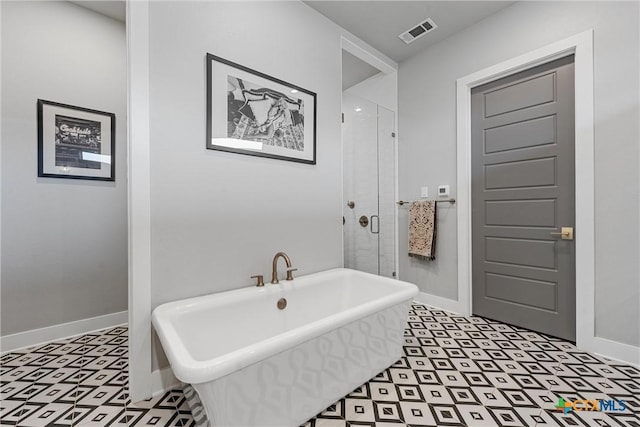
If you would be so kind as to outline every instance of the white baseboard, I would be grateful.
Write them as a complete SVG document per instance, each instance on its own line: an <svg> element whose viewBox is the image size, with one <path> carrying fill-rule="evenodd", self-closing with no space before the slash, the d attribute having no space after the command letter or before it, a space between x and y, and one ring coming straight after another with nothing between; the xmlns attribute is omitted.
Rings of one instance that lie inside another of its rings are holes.
<svg viewBox="0 0 640 427"><path fill-rule="evenodd" d="M592 337L581 349L610 359L635 366L640 368L640 347L637 347L599 337ZM464 311L460 305L460 302L453 300L421 292L413 299L417 302L458 314Z"/></svg>
<svg viewBox="0 0 640 427"><path fill-rule="evenodd" d="M162 369L158 370L152 372L151 376L152 392L152 396L156 396L162 393L171 388L177 387L182 385L181 381L176 378L173 373L170 367L167 367Z"/></svg>
<svg viewBox="0 0 640 427"><path fill-rule="evenodd" d="M92 332L99 330L128 323L128 311L123 311L106 315L65 323L43 328L26 331L0 337L0 354L20 349L67 338Z"/></svg>
<svg viewBox="0 0 640 427"><path fill-rule="evenodd" d="M440 309L458 314L462 311L460 308L460 302L458 301L429 294L421 292L414 298L414 300L427 305Z"/></svg>
<svg viewBox="0 0 640 427"><path fill-rule="evenodd" d="M585 350L610 359L635 366L636 367L640 368L640 347L637 347L599 337L594 337L589 346Z"/></svg>

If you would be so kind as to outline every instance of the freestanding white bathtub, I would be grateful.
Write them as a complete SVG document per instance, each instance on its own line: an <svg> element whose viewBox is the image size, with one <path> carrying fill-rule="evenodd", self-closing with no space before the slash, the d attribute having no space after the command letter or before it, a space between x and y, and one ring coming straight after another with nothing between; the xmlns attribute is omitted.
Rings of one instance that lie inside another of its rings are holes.
<svg viewBox="0 0 640 427"><path fill-rule="evenodd" d="M192 385L199 395L210 423L215 426L298 426L397 361L402 356L402 338L410 302L418 292L416 285L347 269L334 269L260 287L250 287L164 304L154 309L152 320L175 375L179 380ZM286 308L280 310L276 304L281 297L287 300Z"/></svg>

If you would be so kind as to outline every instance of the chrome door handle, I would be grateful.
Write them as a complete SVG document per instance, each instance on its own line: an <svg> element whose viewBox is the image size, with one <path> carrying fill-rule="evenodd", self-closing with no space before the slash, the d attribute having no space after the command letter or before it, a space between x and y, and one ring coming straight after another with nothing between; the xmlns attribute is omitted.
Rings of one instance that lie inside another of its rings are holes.
<svg viewBox="0 0 640 427"><path fill-rule="evenodd" d="M379 216L377 215L371 215L370 228L371 233L374 234L379 234ZM377 219L376 223L377 223L376 231L373 231L373 219L375 218Z"/></svg>
<svg viewBox="0 0 640 427"><path fill-rule="evenodd" d="M550 235L555 236L561 236L562 241L563 240L574 240L574 232L573 227L562 227L560 232L551 232Z"/></svg>

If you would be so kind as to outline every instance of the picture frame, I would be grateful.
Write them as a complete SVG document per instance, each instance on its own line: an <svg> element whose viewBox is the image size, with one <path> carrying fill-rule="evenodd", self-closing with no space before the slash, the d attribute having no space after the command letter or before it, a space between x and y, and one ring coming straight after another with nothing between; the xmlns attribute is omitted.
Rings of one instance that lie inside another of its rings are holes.
<svg viewBox="0 0 640 427"><path fill-rule="evenodd" d="M316 116L317 104L316 93L279 79L208 53L206 58L207 85L206 120L206 148L208 149L316 165Z"/></svg>
<svg viewBox="0 0 640 427"><path fill-rule="evenodd" d="M38 139L38 177L115 181L115 114L61 103L38 99L37 104Z"/></svg>

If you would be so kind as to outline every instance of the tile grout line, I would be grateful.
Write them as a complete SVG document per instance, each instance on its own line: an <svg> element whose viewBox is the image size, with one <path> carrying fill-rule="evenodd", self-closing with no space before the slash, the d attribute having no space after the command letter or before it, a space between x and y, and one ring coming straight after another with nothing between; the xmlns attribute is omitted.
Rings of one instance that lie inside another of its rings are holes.
<svg viewBox="0 0 640 427"><path fill-rule="evenodd" d="M489 393L498 393L499 391L497 387L492 383L486 388L490 389L482 395L481 406L487 411L487 405L489 402L489 397L486 395ZM486 335L484 331L476 328L476 332L478 332L485 337L481 340L483 341L487 340L491 341L491 339ZM474 318L479 318L472 315L467 318L470 319L470 323L474 325L477 328L477 325L481 322L472 322L471 319ZM504 372L496 363L492 361L500 370L500 372ZM488 350L482 350L486 353Z"/></svg>
<svg viewBox="0 0 640 427"><path fill-rule="evenodd" d="M128 348L125 356L121 355L118 356L121 362L120 365L120 374L123 379L122 388L122 392L126 396L123 402L124 410L123 414L125 418L127 425L133 425L134 418L132 418L130 423L127 419L127 412L129 405L133 403L130 398L129 387L129 377L128 372L125 372L125 365L124 361L128 360ZM127 347L128 345L129 333L128 328L126 333L127 339ZM118 348L123 346L118 343ZM117 336L122 337L123 333Z"/></svg>
<svg viewBox="0 0 640 427"><path fill-rule="evenodd" d="M87 363L87 358L85 357L87 352L87 348L86 343L89 340L86 338L88 334L84 334L81 338L83 340L81 349L83 349L81 357L81 364L78 373L78 379L76 387L74 391L74 399L72 411L73 416L71 420L71 427L74 427L76 424L76 411L78 400L78 395L83 378L84 371Z"/></svg>
<svg viewBox="0 0 640 427"><path fill-rule="evenodd" d="M81 365L78 372L78 377L76 386L74 392L74 400L72 410L71 427L74 427L75 425L76 407L78 399L78 394L86 362L85 356L87 351L87 347L86 344L87 340L86 338L88 334L85 334L80 338L84 341L81 343L83 349L81 359Z"/></svg>
<svg viewBox="0 0 640 427"><path fill-rule="evenodd" d="M542 419L542 414L545 413L544 402L539 403L535 402L534 403L538 404L538 409L537 416ZM548 398L551 392L550 386L543 385L546 392L545 397ZM537 334L541 339L545 339L546 343L548 344L550 343L543 335ZM537 427L539 423L536 419L534 426ZM527 337L528 341L533 343L531 337ZM557 373L554 373L554 378L557 378ZM558 361L554 359L554 363L559 363ZM535 361L542 366L539 361ZM544 348L539 350L544 351ZM535 346L539 348L538 344Z"/></svg>
<svg viewBox="0 0 640 427"><path fill-rule="evenodd" d="M611 385L610 382L610 376L606 375L604 376L605 382L605 384L609 386ZM601 421L606 422L605 419L605 415L604 411L600 411L600 415L599 413L600 419ZM608 362L607 364L606 362L606 366L609 366ZM608 392L606 395L609 396Z"/></svg>
<svg viewBox="0 0 640 427"><path fill-rule="evenodd" d="M603 361L604 359L604 364L608 369L612 370L612 374L615 367L611 366L612 360L602 357ZM611 374L603 376L605 377L605 384L608 386L612 386L611 381ZM605 415L604 411L601 411L600 417L601 416L602 421L606 422L605 418L610 418ZM609 392L607 392L606 395L609 396ZM596 357L600 358L600 355Z"/></svg>
<svg viewBox="0 0 640 427"><path fill-rule="evenodd" d="M9 411L9 413L14 412L18 412L25 406L27 401L28 401L29 396L27 396L27 398L23 401L15 408L11 411ZM22 357L26 357L24 356L31 353L26 352L28 353L23 353L19 356L13 359L18 359ZM18 426L18 422L22 421L23 418L19 419L14 425ZM19 367L23 366L25 365L19 365ZM18 367L14 367L14 369L17 369ZM1 417L0 420L1 422Z"/></svg>
<svg viewBox="0 0 640 427"><path fill-rule="evenodd" d="M27 411L25 415L18 420L17 420L15 425L18 426L26 419L31 415L28 410L27 406L33 395L29 392L33 389L33 387L37 386L37 375L40 371L42 369L42 365L39 365L35 372L36 374L36 380L26 388L27 392L27 398L21 406ZM32 347L33 350L36 350L43 346ZM30 352L25 354L34 354L36 351L29 351ZM27 365L22 365L25 366Z"/></svg>
<svg viewBox="0 0 640 427"><path fill-rule="evenodd" d="M114 425L123 425L121 424L131 425L127 419L127 412L129 396L128 389L128 374L125 378L121 385L119 391L115 394L122 397L122 411L119 415L123 418L115 417L113 421L120 419L120 420L124 419L126 423L118 423ZM117 361L120 365L119 370L119 375L116 376L116 378L123 378L124 373L124 366L121 361L125 359L122 355L118 355ZM108 328L98 331L100 333L99 337L105 336L109 332L116 328L112 328ZM121 348L120 344L116 344L116 349ZM128 341L128 328L127 330L127 343ZM117 337L121 337L123 335L117 335ZM100 345L110 345L108 343Z"/></svg>
<svg viewBox="0 0 640 427"><path fill-rule="evenodd" d="M175 417L176 423L179 419L180 421L180 416L177 404L174 400L172 403L172 404L175 411ZM167 395L171 396L172 390L173 389L170 389L165 392L165 395ZM178 424L176 424L174 425L178 426Z"/></svg>
<svg viewBox="0 0 640 427"><path fill-rule="evenodd" d="M551 386L547 389L547 397L551 399L553 403L553 399L552 392L553 385L549 385ZM555 369L554 370L554 379L558 384L560 380L558 376L560 371ZM558 360L554 358L554 362L553 367L561 368L561 362ZM542 404L539 412L539 416L543 415L541 414L545 412L546 412ZM547 340L547 344L552 342ZM536 427L538 425L537 421L536 423ZM555 344L550 344L553 345Z"/></svg>

